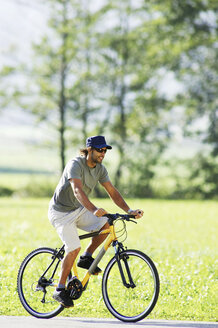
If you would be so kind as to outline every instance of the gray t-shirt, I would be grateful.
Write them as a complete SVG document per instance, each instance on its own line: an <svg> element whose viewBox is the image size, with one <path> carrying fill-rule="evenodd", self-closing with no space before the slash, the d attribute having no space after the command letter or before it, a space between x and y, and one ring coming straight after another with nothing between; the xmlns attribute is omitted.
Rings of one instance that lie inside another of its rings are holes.
<svg viewBox="0 0 218 328"><path fill-rule="evenodd" d="M82 180L83 190L87 196L90 194L99 181L101 184L110 180L106 168L101 164L97 163L96 167L90 168L86 163L86 157L76 157L68 162L64 170L61 178L57 186L51 202L52 207L56 210L62 212L66 212L74 210L80 207L81 205L74 195L74 193L69 179L74 178Z"/></svg>

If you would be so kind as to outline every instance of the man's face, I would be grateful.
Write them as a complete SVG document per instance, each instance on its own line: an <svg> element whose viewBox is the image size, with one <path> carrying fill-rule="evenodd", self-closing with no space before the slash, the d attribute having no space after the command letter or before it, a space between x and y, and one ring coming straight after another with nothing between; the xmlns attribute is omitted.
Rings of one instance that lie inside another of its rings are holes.
<svg viewBox="0 0 218 328"><path fill-rule="evenodd" d="M98 148L93 148L92 151L91 158L93 162L97 164L98 163L102 163L103 160L106 152L107 150L106 148L96 149Z"/></svg>

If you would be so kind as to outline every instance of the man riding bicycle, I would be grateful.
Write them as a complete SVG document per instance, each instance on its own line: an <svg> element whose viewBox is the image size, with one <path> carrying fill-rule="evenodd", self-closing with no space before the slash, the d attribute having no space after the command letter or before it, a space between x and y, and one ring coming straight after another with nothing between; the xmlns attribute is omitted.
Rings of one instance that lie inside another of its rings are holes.
<svg viewBox="0 0 218 328"><path fill-rule="evenodd" d="M69 161L66 166L52 198L49 204L48 216L51 223L55 228L58 234L65 246L65 256L63 260L59 282L57 287L54 293L53 298L64 306L67 307L73 306L73 301L70 297L65 288L66 281L75 260L81 248L77 228L90 232L107 229L109 225L104 215L108 212L102 208L98 208L89 200L88 196L99 181L105 189L114 203L127 213L132 214L139 218L143 216L143 210L131 210L119 192L113 185L110 180L106 168L101 164L108 149L112 149L112 147L106 143L104 136L93 136L86 139L86 148L82 149L79 156ZM83 254L80 258L77 264L80 268L89 269L94 259L92 255L97 248L105 239L108 235L98 235L93 238ZM97 267L95 273L101 272L101 268Z"/></svg>

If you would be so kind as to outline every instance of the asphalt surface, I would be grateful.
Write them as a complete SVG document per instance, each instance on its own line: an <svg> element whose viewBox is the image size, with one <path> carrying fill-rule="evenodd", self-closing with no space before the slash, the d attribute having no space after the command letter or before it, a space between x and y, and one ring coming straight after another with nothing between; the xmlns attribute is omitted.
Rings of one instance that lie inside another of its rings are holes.
<svg viewBox="0 0 218 328"><path fill-rule="evenodd" d="M124 328L137 327L160 328L213 328L218 327L218 323L214 322L200 322L178 321L156 320L145 320L135 323L125 323L115 319L111 319L81 318L61 317L57 317L50 319L39 319L29 316L30 317L20 316L0 316L0 327L3 328L67 328L69 327L74 328Z"/></svg>

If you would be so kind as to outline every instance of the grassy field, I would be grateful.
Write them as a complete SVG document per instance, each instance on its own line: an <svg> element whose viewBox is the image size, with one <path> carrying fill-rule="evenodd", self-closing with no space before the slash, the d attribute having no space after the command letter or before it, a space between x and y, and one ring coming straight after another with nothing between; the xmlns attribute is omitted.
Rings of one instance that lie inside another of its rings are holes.
<svg viewBox="0 0 218 328"><path fill-rule="evenodd" d="M149 316L150 319L192 320L201 321L217 321L218 288L217 281L217 260L218 202L208 201L185 201L129 200L130 206L143 208L145 212L144 218L138 221L138 225L128 224L128 237L124 244L132 248L140 249L151 257L157 266L160 275L161 287L159 299L157 305ZM54 230L48 221L47 214L48 199L38 199L0 198L0 234L1 238L0 259L0 290L1 294L0 315L28 315L19 301L16 289L16 281L18 269L24 257L33 249L42 246L59 247L61 244ZM76 301L73 309L64 310L61 315L72 316L103 317L110 317L101 295L101 275L92 278L86 291L80 299ZM105 208L110 212L116 212L117 208L108 200L95 200L96 204ZM99 265L103 268L113 254L112 248ZM85 241L81 246L85 247Z"/></svg>

